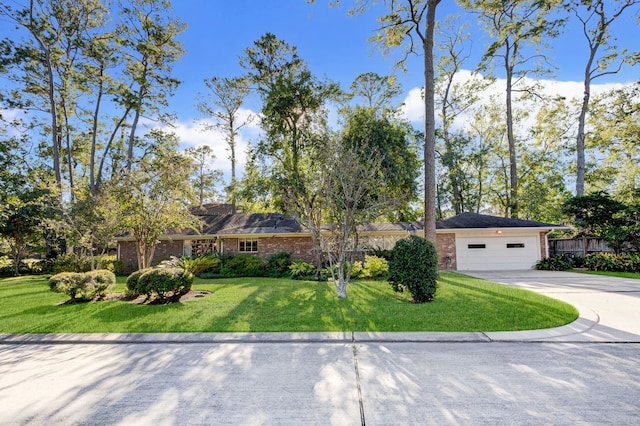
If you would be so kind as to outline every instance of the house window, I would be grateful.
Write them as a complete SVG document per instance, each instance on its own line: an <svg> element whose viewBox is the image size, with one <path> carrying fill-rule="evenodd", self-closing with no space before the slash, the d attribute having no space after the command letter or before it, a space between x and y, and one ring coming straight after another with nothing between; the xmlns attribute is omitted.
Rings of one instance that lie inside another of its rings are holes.
<svg viewBox="0 0 640 426"><path fill-rule="evenodd" d="M484 249L486 248L486 244L468 244L468 249Z"/></svg>
<svg viewBox="0 0 640 426"><path fill-rule="evenodd" d="M524 248L525 246L525 244L523 243L507 243L506 246L508 248Z"/></svg>
<svg viewBox="0 0 640 426"><path fill-rule="evenodd" d="M240 239L239 242L239 252L244 253L254 252L258 252L258 240L256 239Z"/></svg>
<svg viewBox="0 0 640 426"><path fill-rule="evenodd" d="M192 256L192 246L191 241L187 241L189 240L183 242L183 256L188 257Z"/></svg>

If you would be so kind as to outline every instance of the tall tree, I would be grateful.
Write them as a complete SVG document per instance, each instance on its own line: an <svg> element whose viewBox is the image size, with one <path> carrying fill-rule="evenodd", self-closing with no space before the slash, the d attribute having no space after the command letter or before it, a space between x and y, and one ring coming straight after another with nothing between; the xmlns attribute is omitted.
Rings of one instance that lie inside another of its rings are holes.
<svg viewBox="0 0 640 426"><path fill-rule="evenodd" d="M153 149L141 160L137 162L130 173L121 177L117 183L110 188L109 197L111 211L116 213L121 231L129 233L135 240L139 269L144 269L152 265L158 238L169 230L198 229L202 222L190 214L189 207L194 200L189 181L192 161L176 151L177 141L174 135L153 131L148 137L154 138Z"/></svg>
<svg viewBox="0 0 640 426"><path fill-rule="evenodd" d="M443 143L437 147L437 154L443 169L439 179L438 202L438 216L440 217L442 209L441 200L445 199L448 192L451 206L455 215L465 211L470 211L475 207L471 197L467 200L469 180L465 168L472 153L470 149L470 139L464 132L461 126L456 126L456 120L471 109L473 105L479 101L479 95L490 85L491 79L483 79L474 74L472 78L461 82L457 80L463 65L469 54L468 36L457 18L448 17L440 27L438 48L441 52L436 67L437 76L436 81L436 102L439 106L439 115L442 125L441 130L438 134Z"/></svg>
<svg viewBox="0 0 640 426"><path fill-rule="evenodd" d="M209 90L205 99L200 100L197 104L197 108L201 113L214 120L213 125L206 125L207 130L212 127L223 132L228 145L231 168L231 180L227 193L227 201L235 205L238 197L236 166L237 161L236 156L237 139L241 129L252 121L253 115L242 117L239 112L249 93L249 80L243 77L226 78L215 77L205 80L205 84Z"/></svg>
<svg viewBox="0 0 640 426"><path fill-rule="evenodd" d="M582 196L585 192L585 134L586 120L591 94L591 82L597 78L619 72L624 63L632 63L636 61L640 52L628 52L611 43L610 28L618 21L624 12L640 4L640 0L616 0L612 1L598 0L582 0L578 1L568 1L566 7L575 15L579 22L588 47L588 53L584 71L584 94L578 120L578 127L576 143L576 196Z"/></svg>
<svg viewBox="0 0 640 426"><path fill-rule="evenodd" d="M182 52L176 37L185 26L169 16L170 4L167 0L135 0L126 4L87 0L29 0L20 2L13 8L5 4L0 5L0 14L16 25L15 43L3 44L12 47L12 59L3 63L10 73L11 95L1 97L6 106L23 109L29 113L35 128L42 119L48 121L44 133L48 139L41 147L43 156L51 157L52 169L58 186L70 195L60 198L73 201L75 189L84 190L78 186L88 185L93 196L97 195L110 161L112 171L128 167L133 160L139 121L142 114L151 119L162 119L161 109L167 106L166 100L178 83L171 75L171 67ZM125 165L115 164L123 158Z"/></svg>
<svg viewBox="0 0 640 426"><path fill-rule="evenodd" d="M599 185L608 190L618 198L634 193L640 186L640 151L637 146L640 139L640 81L624 88L605 93L592 100L590 111L592 126L586 147L597 151L599 173L602 177L607 178Z"/></svg>
<svg viewBox="0 0 640 426"><path fill-rule="evenodd" d="M435 102L434 97L435 77L433 53L436 18L436 9L441 0L385 0L389 13L379 18L380 26L378 33L370 39L379 45L385 53L394 47L405 45L407 54L414 53L423 55L424 63L424 100L425 112L424 149L423 156L425 181L424 188L425 192L424 203L425 216L424 227L425 238L436 244L436 168L435 151L436 147L435 124ZM419 42L418 46L414 45L414 35ZM403 66L404 58L397 64Z"/></svg>
<svg viewBox="0 0 640 426"><path fill-rule="evenodd" d="M551 19L555 8L561 1L519 0L502 1L488 0L461 0L464 6L479 16L492 40L484 56L480 68L486 70L494 63L501 67L505 80L505 118L509 151L509 216L518 217L518 181L516 139L514 128L513 93L519 91L527 92L529 88L523 86L524 77L531 74L539 74L548 71L540 59L545 59L541 51L546 46L545 38L558 36L558 29L564 22L559 19ZM527 52L527 46L536 45L537 54L529 56ZM537 62L530 65L534 57Z"/></svg>
<svg viewBox="0 0 640 426"><path fill-rule="evenodd" d="M270 181L272 194L286 212L297 218L311 230L316 254L317 267L322 266L319 235L315 233L321 219L318 203L321 192L318 177L318 165L313 158L321 151L328 132L326 122L327 113L325 105L338 94L338 88L334 83L320 81L314 77L297 53L297 49L268 32L246 50L240 64L248 71L250 80L255 84L263 102L261 124L266 134L256 147L256 155L271 164L271 176L265 177Z"/></svg>
<svg viewBox="0 0 640 426"><path fill-rule="evenodd" d="M191 158L193 162L191 175L192 177L191 181L196 191L200 207L207 201L212 201L219 198L216 189L217 185L222 179L222 173L218 170L213 170L209 165L211 161L215 159L215 155L212 148L207 145L203 145L196 148L190 148L185 151L186 155Z"/></svg>
<svg viewBox="0 0 640 426"><path fill-rule="evenodd" d="M389 113L384 116L379 115L374 108L357 107L345 111L345 125L342 136L342 143L347 147L360 149L364 147L377 153L382 158L379 173L382 184L376 189L371 191L371 195L383 199L392 199L400 201L389 206L383 213L392 221L406 221L408 216L413 218L412 205L418 198L418 179L420 175L420 160L418 142L418 136L409 123L400 120Z"/></svg>
<svg viewBox="0 0 640 426"><path fill-rule="evenodd" d="M364 100L365 104L364 106L381 114L388 110L392 109L393 101L395 97L401 94L401 86L394 76L380 76L378 73L369 72L358 75L350 86L350 91L348 95L349 99L360 98Z"/></svg>

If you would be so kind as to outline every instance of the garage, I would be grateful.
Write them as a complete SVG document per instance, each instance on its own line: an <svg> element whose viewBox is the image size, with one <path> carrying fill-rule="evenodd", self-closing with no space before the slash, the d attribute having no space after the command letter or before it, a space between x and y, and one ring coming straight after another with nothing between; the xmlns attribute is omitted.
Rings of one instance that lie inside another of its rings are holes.
<svg viewBox="0 0 640 426"><path fill-rule="evenodd" d="M499 235L491 236L483 235L468 237L456 236L457 270L508 270L531 269L540 258L540 241L537 236Z"/></svg>
<svg viewBox="0 0 640 426"><path fill-rule="evenodd" d="M436 227L437 236L439 240L438 249L442 268L464 271L483 270L521 270L533 268L538 261L548 256L547 233L557 229L569 229L565 226L527 220L492 216L468 212L464 212L451 218L437 222Z"/></svg>

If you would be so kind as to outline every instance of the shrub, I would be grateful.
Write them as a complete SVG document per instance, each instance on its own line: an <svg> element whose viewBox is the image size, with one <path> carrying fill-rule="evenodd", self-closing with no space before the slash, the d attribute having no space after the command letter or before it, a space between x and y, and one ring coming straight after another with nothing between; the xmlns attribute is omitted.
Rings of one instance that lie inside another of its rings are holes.
<svg viewBox="0 0 640 426"><path fill-rule="evenodd" d="M127 293L127 297L136 297L144 293L140 291L139 284L139 279L141 275L153 268L147 268L141 270L135 271L128 276L126 281Z"/></svg>
<svg viewBox="0 0 640 426"><path fill-rule="evenodd" d="M281 277L290 276L291 272L290 267L292 263L291 257L291 253L287 252L281 252L270 255L267 260L267 275L274 277Z"/></svg>
<svg viewBox="0 0 640 426"><path fill-rule="evenodd" d="M640 272L640 257L636 254L618 255L610 253L598 253L596 254L590 254L585 257L584 260L585 267L590 270L597 271L630 272Z"/></svg>
<svg viewBox="0 0 640 426"><path fill-rule="evenodd" d="M221 260L213 255L204 255L206 256L190 257L182 257L178 258L174 256L171 256L170 260L166 260L160 263L159 267L164 268L179 268L194 275L194 276L214 268L219 267Z"/></svg>
<svg viewBox="0 0 640 426"><path fill-rule="evenodd" d="M65 272L54 275L49 279L49 285L51 290L55 292L64 293L70 296L70 301L74 302L79 301L87 301L97 299L103 297L107 290L111 289L114 285L116 280L113 272L106 270L96 270L83 273L69 272Z"/></svg>
<svg viewBox="0 0 640 426"><path fill-rule="evenodd" d="M354 279L358 279L369 278L369 272L365 267L363 263L359 261L355 261L352 266L351 271L351 275L350 277ZM347 262L346 264L345 262L345 271L348 266Z"/></svg>
<svg viewBox="0 0 640 426"><path fill-rule="evenodd" d="M366 271L366 275L371 278L377 278L386 277L388 274L388 262L385 258L377 256L369 255L365 255L364 270Z"/></svg>
<svg viewBox="0 0 640 426"><path fill-rule="evenodd" d="M373 247L368 250L372 253L373 257L374 256L385 259L385 260L390 261L392 258L392 251L387 249L383 249L378 247Z"/></svg>
<svg viewBox="0 0 640 426"><path fill-rule="evenodd" d="M78 272L76 273L85 272L91 270L91 263L90 258L86 257L82 257L74 253L68 253L66 254L62 254L56 257L53 262L52 271L55 274L63 272Z"/></svg>
<svg viewBox="0 0 640 426"><path fill-rule="evenodd" d="M437 269L438 262L437 253L434 245L425 239L417 236L410 236L397 242L392 252L392 260L388 265L389 273L388 280L395 292L409 291L415 303L423 303L434 299L437 287L438 274Z"/></svg>
<svg viewBox="0 0 640 426"><path fill-rule="evenodd" d="M224 262L220 272L220 275L224 277L258 277L265 276L267 271L266 268L266 264L257 256L244 254L240 254L225 261Z"/></svg>
<svg viewBox="0 0 640 426"><path fill-rule="evenodd" d="M178 301L180 297L186 294L190 291L193 280L193 275L180 268L152 268L139 275L136 286L139 293L146 295L149 300L154 299L161 303L168 303Z"/></svg>
<svg viewBox="0 0 640 426"><path fill-rule="evenodd" d="M307 262L299 261L295 261L289 266L291 278L303 280L315 278L316 267L312 264Z"/></svg>
<svg viewBox="0 0 640 426"><path fill-rule="evenodd" d="M539 261L536 264L536 269L541 270L545 270L562 271L570 269L575 267L575 256L567 254L560 255L555 255Z"/></svg>
<svg viewBox="0 0 640 426"><path fill-rule="evenodd" d="M15 267L12 265L7 264L5 265L0 266L0 277L8 277L15 276Z"/></svg>

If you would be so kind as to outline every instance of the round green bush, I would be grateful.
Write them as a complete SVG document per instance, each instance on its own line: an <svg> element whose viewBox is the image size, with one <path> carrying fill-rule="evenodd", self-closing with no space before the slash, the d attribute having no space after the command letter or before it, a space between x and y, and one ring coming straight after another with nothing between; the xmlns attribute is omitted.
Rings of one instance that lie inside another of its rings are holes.
<svg viewBox="0 0 640 426"><path fill-rule="evenodd" d="M438 271L438 260L435 246L424 238L416 236L411 236L398 241L392 251L392 259L388 265L389 274L388 280L395 292L407 291L412 295L414 303L424 303L434 299L437 287Z"/></svg>
<svg viewBox="0 0 640 426"><path fill-rule="evenodd" d="M143 273L138 279L136 287L141 294L145 294L148 299L155 299L162 303L168 303L178 301L180 297L186 294L190 291L194 277L191 273L187 272L180 268L153 268Z"/></svg>
<svg viewBox="0 0 640 426"><path fill-rule="evenodd" d="M135 271L128 276L126 281L127 293L128 297L136 297L144 293L140 289L138 284L140 276L152 268L148 268L144 269Z"/></svg>
<svg viewBox="0 0 640 426"><path fill-rule="evenodd" d="M49 285L51 290L55 292L64 293L70 296L71 301L87 301L102 298L105 294L107 290L111 289L115 285L116 279L114 273L108 270L95 270L84 273L65 272L54 275L49 279Z"/></svg>

